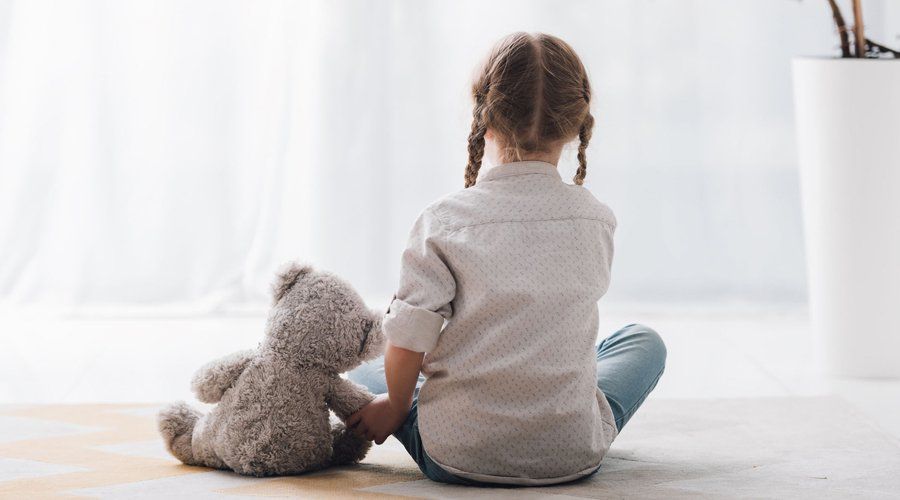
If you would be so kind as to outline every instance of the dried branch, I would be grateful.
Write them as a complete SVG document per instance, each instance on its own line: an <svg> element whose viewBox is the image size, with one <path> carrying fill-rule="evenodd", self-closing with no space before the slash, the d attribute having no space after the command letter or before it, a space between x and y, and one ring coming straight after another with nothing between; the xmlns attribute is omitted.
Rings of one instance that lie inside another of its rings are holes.
<svg viewBox="0 0 900 500"><path fill-rule="evenodd" d="M852 4L853 6L854 25L853 29L855 36L855 57L860 58L865 57L866 45L865 40L864 27L862 15L862 0L853 0Z"/></svg>
<svg viewBox="0 0 900 500"><path fill-rule="evenodd" d="M900 58L900 51L895 50L868 39L865 40L866 48L866 55L869 57L879 57L883 53L887 53L891 54L895 58Z"/></svg>
<svg viewBox="0 0 900 500"><path fill-rule="evenodd" d="M854 18L855 25L852 29L848 28L836 0L827 0L831 10L833 17L840 39L842 57L846 58L853 57L861 57L878 58L885 54L889 54L894 58L900 58L900 51L892 49L864 37L864 29L862 21L861 3L860 0L853 0ZM851 53L851 47L848 32L854 31L854 50L855 54ZM858 38L862 35L862 39Z"/></svg>
<svg viewBox="0 0 900 500"><path fill-rule="evenodd" d="M842 57L851 57L849 38L847 33L848 29L839 7L836 2L836 0L827 0L831 9L834 21L837 27L838 33L840 38L840 42Z"/></svg>

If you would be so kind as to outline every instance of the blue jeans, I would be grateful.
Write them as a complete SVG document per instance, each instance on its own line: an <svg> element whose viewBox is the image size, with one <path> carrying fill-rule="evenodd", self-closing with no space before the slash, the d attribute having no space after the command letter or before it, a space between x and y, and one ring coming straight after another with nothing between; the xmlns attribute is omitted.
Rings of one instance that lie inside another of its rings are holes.
<svg viewBox="0 0 900 500"><path fill-rule="evenodd" d="M631 324L621 329L601 342L597 347L597 386L604 392L612 410L617 428L620 432L656 385L664 370L666 357L666 348L660 336L650 328L637 324ZM449 473L434 462L425 452L419 432L417 414L417 398L415 398L406 421L394 432L394 436L401 442L422 471L429 479L446 483L485 486L497 486L467 479ZM387 392L383 363L383 357L364 364L348 373L348 378L367 387L372 392L378 394ZM424 377L420 375L418 385L424 382Z"/></svg>

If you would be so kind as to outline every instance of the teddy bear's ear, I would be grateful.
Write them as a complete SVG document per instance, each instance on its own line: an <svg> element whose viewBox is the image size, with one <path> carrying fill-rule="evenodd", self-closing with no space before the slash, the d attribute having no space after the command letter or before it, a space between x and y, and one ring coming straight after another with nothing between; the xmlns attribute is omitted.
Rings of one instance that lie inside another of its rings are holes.
<svg viewBox="0 0 900 500"><path fill-rule="evenodd" d="M364 321L365 337L360 355L361 360L368 360L373 359L383 354L385 342L382 327L382 313L374 310L370 310L370 317Z"/></svg>
<svg viewBox="0 0 900 500"><path fill-rule="evenodd" d="M272 285L273 303L277 303L294 285L301 278L313 270L310 265L293 262L284 266L278 271L276 279Z"/></svg>

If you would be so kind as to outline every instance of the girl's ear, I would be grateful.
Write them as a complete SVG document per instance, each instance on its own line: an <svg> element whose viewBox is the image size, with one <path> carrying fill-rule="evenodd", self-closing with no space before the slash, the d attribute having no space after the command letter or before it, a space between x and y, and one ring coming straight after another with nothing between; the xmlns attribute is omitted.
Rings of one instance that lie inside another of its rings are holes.
<svg viewBox="0 0 900 500"><path fill-rule="evenodd" d="M293 262L283 266L278 272L276 279L272 285L273 300L273 304L277 303L301 278L310 273L314 269L310 265Z"/></svg>

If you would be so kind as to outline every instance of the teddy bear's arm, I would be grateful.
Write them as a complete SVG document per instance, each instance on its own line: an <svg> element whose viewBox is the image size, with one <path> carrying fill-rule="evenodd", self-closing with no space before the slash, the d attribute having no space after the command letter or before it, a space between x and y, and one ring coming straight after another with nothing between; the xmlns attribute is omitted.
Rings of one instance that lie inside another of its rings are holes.
<svg viewBox="0 0 900 500"><path fill-rule="evenodd" d="M346 420L348 417L373 400L374 396L370 393L362 386L348 380L339 377L335 377L330 380L329 390L326 397L326 401L331 410L342 420Z"/></svg>
<svg viewBox="0 0 900 500"><path fill-rule="evenodd" d="M232 386L256 354L256 350L242 350L208 363L199 369L195 374L190 384L199 401L206 403L217 403L222 397L226 390Z"/></svg>

